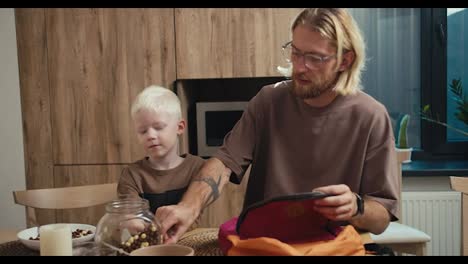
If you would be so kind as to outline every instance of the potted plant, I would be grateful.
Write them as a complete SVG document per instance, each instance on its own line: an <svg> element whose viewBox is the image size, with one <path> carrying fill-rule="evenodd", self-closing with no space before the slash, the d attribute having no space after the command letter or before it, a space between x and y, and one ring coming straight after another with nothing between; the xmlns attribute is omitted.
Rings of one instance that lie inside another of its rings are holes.
<svg viewBox="0 0 468 264"><path fill-rule="evenodd" d="M402 114L398 119L396 124L395 143L396 150L398 155L404 157L403 163L407 163L411 162L411 155L413 148L409 147L408 142L407 131L410 118L409 114Z"/></svg>
<svg viewBox="0 0 468 264"><path fill-rule="evenodd" d="M449 86L451 91L454 96L452 98L455 102L457 106L457 111L454 116L460 121L466 125L468 125L468 97L464 92L463 87L461 82L461 78L453 79ZM466 136L468 136L468 132L450 125L445 122L440 121L439 116L434 117L430 108L430 105L424 105L421 111L421 118L426 121L447 127L447 128L457 132Z"/></svg>

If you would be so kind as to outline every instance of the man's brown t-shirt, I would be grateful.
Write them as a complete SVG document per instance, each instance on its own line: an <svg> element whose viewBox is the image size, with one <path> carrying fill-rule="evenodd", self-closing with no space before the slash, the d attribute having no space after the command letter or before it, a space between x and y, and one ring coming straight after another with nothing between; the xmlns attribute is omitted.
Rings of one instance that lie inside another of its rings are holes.
<svg viewBox="0 0 468 264"><path fill-rule="evenodd" d="M250 102L241 119L225 137L223 145L214 156L219 159L232 170L231 181L240 182L249 164L253 163L243 208L259 201L277 196L302 192L308 192L317 187L338 184L347 184L352 191L379 202L392 214L392 220L399 218L399 208L398 199L400 190L393 132L390 119L386 109L382 104L363 92L346 96L338 95L331 104L321 108L311 107L289 92L290 80L263 87Z"/></svg>

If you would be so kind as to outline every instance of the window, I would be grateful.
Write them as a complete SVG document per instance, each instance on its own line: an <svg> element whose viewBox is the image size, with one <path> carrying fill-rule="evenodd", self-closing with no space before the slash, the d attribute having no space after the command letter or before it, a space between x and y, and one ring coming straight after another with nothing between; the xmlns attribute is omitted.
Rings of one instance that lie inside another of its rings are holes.
<svg viewBox="0 0 468 264"><path fill-rule="evenodd" d="M395 123L401 114L410 114L410 121L408 127L408 140L411 147L418 150L421 146L421 121L419 117L421 93L421 8L352 8L349 9L359 26L364 36L367 56L366 67L362 77L364 91L372 96L385 105Z"/></svg>
<svg viewBox="0 0 468 264"><path fill-rule="evenodd" d="M455 128L468 131L468 126L455 117L456 110L456 95L451 91L450 86L454 80L460 80L466 97L468 90L468 54L466 50L465 36L468 36L468 9L452 8L421 9L421 88L421 105L430 104L433 116L437 116L440 120ZM421 125L421 147L424 152L425 156L436 157L466 157L468 153L468 137L444 126L423 121Z"/></svg>
<svg viewBox="0 0 468 264"><path fill-rule="evenodd" d="M408 139L410 146L414 148L413 159L449 159L466 158L468 154L468 137L440 125L421 120L420 115L423 106L429 104L434 115L438 114L440 120L460 129L468 131L465 125L454 117L455 105L449 86L453 78L460 78L466 95L468 91L468 49L466 49L465 36L468 36L468 9L416 8L351 8L350 11L362 30L366 43L368 59L363 77L363 84L365 91L385 105L391 116L395 119L401 114L410 114L410 120L408 131Z"/></svg>

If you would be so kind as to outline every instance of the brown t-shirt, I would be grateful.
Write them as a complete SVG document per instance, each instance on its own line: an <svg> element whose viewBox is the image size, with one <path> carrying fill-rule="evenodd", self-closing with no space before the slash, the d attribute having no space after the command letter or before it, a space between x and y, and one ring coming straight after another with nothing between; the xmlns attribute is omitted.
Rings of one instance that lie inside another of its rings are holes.
<svg viewBox="0 0 468 264"><path fill-rule="evenodd" d="M118 194L144 198L150 201L151 210L154 214L158 207L166 205L177 204L180 200L185 192L193 176L197 174L204 162L204 159L190 154L185 154L183 162L175 168L167 170L158 170L151 167L147 157L129 165L122 171L118 185Z"/></svg>
<svg viewBox="0 0 468 264"><path fill-rule="evenodd" d="M364 92L359 92L355 95L339 96L328 106L320 108L311 107L289 92L288 88L292 81L284 81L279 83L263 87L250 102L241 119L225 137L223 145L214 156L219 159L232 170L231 181L236 183L240 182L249 164L252 163L251 171L244 204L244 208L252 203L277 196L302 192L308 192L315 188L328 185L345 184L353 191L381 203L392 215L392 220L399 218L399 205L398 200L400 189L399 177L394 144L394 137L390 119L384 106Z"/></svg>

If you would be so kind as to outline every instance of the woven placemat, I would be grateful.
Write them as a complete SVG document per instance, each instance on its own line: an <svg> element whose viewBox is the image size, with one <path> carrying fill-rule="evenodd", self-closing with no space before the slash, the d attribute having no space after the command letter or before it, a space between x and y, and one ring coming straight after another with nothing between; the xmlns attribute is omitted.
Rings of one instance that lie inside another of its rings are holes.
<svg viewBox="0 0 468 264"><path fill-rule="evenodd" d="M196 256L224 256L220 248L219 249L218 238L218 228L199 228L186 233L183 235L181 239L179 239L178 244L189 246L193 248ZM30 249L25 246L18 240L0 244L0 256L40 256L39 251L35 251Z"/></svg>
<svg viewBox="0 0 468 264"><path fill-rule="evenodd" d="M39 251L35 251L26 247L18 240L14 241L12 241L1 244L0 245L0 256L38 256L40 255Z"/></svg>
<svg viewBox="0 0 468 264"><path fill-rule="evenodd" d="M218 239L218 234L219 228L199 228L186 233L181 237L177 243L183 245L188 246L193 248L196 256L224 256L219 246Z"/></svg>

